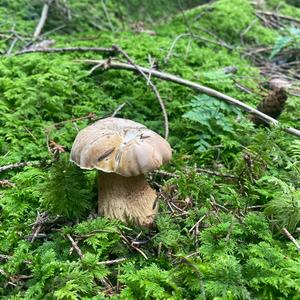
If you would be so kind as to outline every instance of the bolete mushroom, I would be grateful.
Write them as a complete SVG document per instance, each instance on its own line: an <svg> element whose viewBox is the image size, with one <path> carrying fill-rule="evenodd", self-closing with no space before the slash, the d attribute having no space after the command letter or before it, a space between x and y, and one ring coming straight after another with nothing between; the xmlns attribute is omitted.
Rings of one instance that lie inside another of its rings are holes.
<svg viewBox="0 0 300 300"><path fill-rule="evenodd" d="M80 131L77 136L73 144L71 152L71 160L82 169L99 169L98 194L98 213L107 217L120 219L124 222L131 222L143 226L151 226L158 208L156 204L157 193L150 187L145 178L144 174L159 168L163 164L167 162L171 159L172 153L169 143L158 134L148 129L143 125L130 120L110 117L105 119L100 120Z"/></svg>

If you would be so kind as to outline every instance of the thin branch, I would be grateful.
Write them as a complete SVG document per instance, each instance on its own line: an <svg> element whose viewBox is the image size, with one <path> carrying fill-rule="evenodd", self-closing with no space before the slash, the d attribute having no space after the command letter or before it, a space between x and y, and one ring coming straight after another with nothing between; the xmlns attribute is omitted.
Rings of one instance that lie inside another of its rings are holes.
<svg viewBox="0 0 300 300"><path fill-rule="evenodd" d="M196 227L198 227L202 222L208 215L208 213L207 213L201 217L192 227L189 231L189 233L192 233Z"/></svg>
<svg viewBox="0 0 300 300"><path fill-rule="evenodd" d="M300 252L300 246L298 242L291 234L287 229L288 228L283 227L282 232L283 230L283 232L294 244L299 252Z"/></svg>
<svg viewBox="0 0 300 300"><path fill-rule="evenodd" d="M101 3L103 10L108 22L109 26L111 30L111 31L115 31L115 30L111 21L111 19L107 10L107 8L104 2L103 1L103 0L101 2Z"/></svg>
<svg viewBox="0 0 300 300"><path fill-rule="evenodd" d="M67 236L71 243L73 248L75 249L77 253L81 260L83 260L84 256L82 252L77 243L76 241L75 243L75 241L70 234L67 234Z"/></svg>
<svg viewBox="0 0 300 300"><path fill-rule="evenodd" d="M277 120L242 102L234 98L217 91L213 89L196 83L182 78L168 73L161 72L156 70L152 70L139 66L137 67L143 72L145 76L151 72L152 76L168 81L171 81L183 85L200 92L219 99L236 106L249 113L255 115L266 123L271 124L277 126L281 125ZM136 67L129 64L112 61L106 62L101 61L97 60L82 60L87 63L102 65L106 69L123 69L133 71L137 71ZM295 136L300 137L300 130L290 127L286 128L283 128L283 130Z"/></svg>
<svg viewBox="0 0 300 300"><path fill-rule="evenodd" d="M42 30L46 22L48 15L49 7L53 1L54 0L46 0L44 4L42 9L41 16L37 25L35 31L33 35L33 38L36 39L40 36Z"/></svg>
<svg viewBox="0 0 300 300"><path fill-rule="evenodd" d="M173 52L173 50L176 44L181 38L186 36L190 36L190 33L183 33L177 36L176 37L173 41L171 47L170 47L168 52L165 58L164 57L164 61L166 64L169 60Z"/></svg>
<svg viewBox="0 0 300 300"><path fill-rule="evenodd" d="M119 233L122 239L122 241L130 247L137 251L138 252L147 260L148 260L148 258L146 254L140 249L132 244L124 234L120 231Z"/></svg>
<svg viewBox="0 0 300 300"><path fill-rule="evenodd" d="M123 110L122 109L126 104L126 102L123 103L116 108L112 114L111 117L115 117L119 112L119 111Z"/></svg>
<svg viewBox="0 0 300 300"><path fill-rule="evenodd" d="M15 184L11 182L8 180L4 179L0 179L0 187L3 188L15 187Z"/></svg>
<svg viewBox="0 0 300 300"><path fill-rule="evenodd" d="M46 143L48 151L53 157L53 153L54 154L50 146L51 146L51 142L57 145L54 141L50 141L50 138L52 131L53 130L59 126L63 125L67 123L72 122L72 123L86 119L95 120L97 120L97 116L93 113L89 113L88 115L82 117L74 118L55 123L51 125L45 129L46 137Z"/></svg>
<svg viewBox="0 0 300 300"><path fill-rule="evenodd" d="M153 173L163 176L165 176L175 178L179 178L180 176L176 174L161 170L153 170Z"/></svg>
<svg viewBox="0 0 300 300"><path fill-rule="evenodd" d="M189 37L195 40L202 40L202 41L210 43L224 47L230 50L234 49L230 46L229 46L223 42L214 41L198 35L195 35L191 33L183 33L179 35L174 39L174 40L164 60L165 63L167 63L172 55L174 47L179 40L184 37Z"/></svg>
<svg viewBox="0 0 300 300"><path fill-rule="evenodd" d="M0 255L0 262L2 261L6 261L10 260L14 258L14 256L7 255L1 254ZM32 261L30 260L23 260L24 263L28 264L32 264Z"/></svg>
<svg viewBox="0 0 300 300"><path fill-rule="evenodd" d="M234 175L230 174L226 174L215 171L210 170L201 168L196 168L196 171L200 173L205 173L211 175L222 177L232 178L233 179L237 179L238 177Z"/></svg>
<svg viewBox="0 0 300 300"><path fill-rule="evenodd" d="M111 265L120 263L127 260L127 258L117 258L119 259L104 261L96 263L99 265Z"/></svg>
<svg viewBox="0 0 300 300"><path fill-rule="evenodd" d="M272 12L259 11L261 10L257 11L257 13L268 16L286 20L298 23L300 23L300 19L292 18L294 17L279 14Z"/></svg>
<svg viewBox="0 0 300 300"><path fill-rule="evenodd" d="M125 51L118 46L114 45L113 48L116 51L120 53L126 58L133 68L137 71L144 77L146 81L153 91L157 98L161 107L162 112L163 112L165 128L165 139L167 139L169 135L169 126L167 112L164 104L159 93L159 92L156 87L150 79L145 73L141 67L136 64L135 63L129 56ZM150 68L146 70L148 70L147 74L149 75L151 72Z"/></svg>
<svg viewBox="0 0 300 300"><path fill-rule="evenodd" d="M45 223L49 220L49 213L46 211L41 213L37 212L37 216L35 221L32 225L32 233L28 238L29 242L33 243L35 239L36 239Z"/></svg>
<svg viewBox="0 0 300 300"><path fill-rule="evenodd" d="M34 161L30 162L21 162L7 165L3 166L0 167L0 173L14 169L23 167L28 166L38 166L42 164L42 161Z"/></svg>
<svg viewBox="0 0 300 300"><path fill-rule="evenodd" d="M0 261L6 261L12 259L13 257L8 255L0 254Z"/></svg>
<svg viewBox="0 0 300 300"><path fill-rule="evenodd" d="M18 41L20 39L17 37L15 38L14 39L10 45L9 49L7 50L6 55L10 55L12 53L13 49Z"/></svg>
<svg viewBox="0 0 300 300"><path fill-rule="evenodd" d="M234 179L237 179L238 177L234 175L230 174L226 174L211 170L207 169L199 168L197 168L195 169L197 173L205 173L211 175L222 177L226 177ZM168 172L161 170L154 170L153 173L163 176L165 176L175 178L179 178L180 176L180 175L173 173ZM186 171L189 172L191 171L187 169Z"/></svg>
<svg viewBox="0 0 300 300"><path fill-rule="evenodd" d="M111 48L91 47L66 47L64 48L48 48L44 49L40 48L36 49L27 49L20 51L16 52L15 55L19 55L31 53L55 53L74 52L89 52L87 51L96 52L113 53L116 51L115 50Z"/></svg>

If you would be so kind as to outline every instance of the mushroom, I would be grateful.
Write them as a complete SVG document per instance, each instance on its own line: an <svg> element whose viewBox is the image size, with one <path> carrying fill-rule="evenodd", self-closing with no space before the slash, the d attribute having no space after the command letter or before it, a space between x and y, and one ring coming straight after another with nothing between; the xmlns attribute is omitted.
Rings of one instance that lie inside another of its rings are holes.
<svg viewBox="0 0 300 300"><path fill-rule="evenodd" d="M73 144L71 152L71 161L78 165L82 169L99 169L98 190L98 213L107 217L119 219L126 223L131 222L143 226L151 226L158 208L156 204L157 193L150 187L145 178L144 174L159 168L163 164L169 161L172 156L172 151L168 142L156 133L148 129L143 125L127 119L109 117L98 121L82 130L78 134Z"/></svg>

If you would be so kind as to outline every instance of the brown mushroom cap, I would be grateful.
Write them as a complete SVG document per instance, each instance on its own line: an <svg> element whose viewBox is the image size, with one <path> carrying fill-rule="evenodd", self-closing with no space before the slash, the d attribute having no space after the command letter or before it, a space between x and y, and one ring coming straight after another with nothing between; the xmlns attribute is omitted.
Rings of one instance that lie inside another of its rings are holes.
<svg viewBox="0 0 300 300"><path fill-rule="evenodd" d="M136 176L157 169L163 164L167 162L171 159L172 153L169 143L158 134L148 129L143 125L130 120L110 117L105 119L100 120L80 131L77 136L73 144L71 152L71 160L83 169L98 169L108 173L116 173L126 177Z"/></svg>

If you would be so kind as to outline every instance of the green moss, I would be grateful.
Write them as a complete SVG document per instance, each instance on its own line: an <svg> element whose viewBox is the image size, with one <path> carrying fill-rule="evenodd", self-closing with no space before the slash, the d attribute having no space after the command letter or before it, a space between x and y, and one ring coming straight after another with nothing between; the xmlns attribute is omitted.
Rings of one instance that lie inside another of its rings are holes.
<svg viewBox="0 0 300 300"><path fill-rule="evenodd" d="M77 131L94 121L88 118L77 121L71 120L93 113L99 118L109 116L121 103L126 103L119 115L142 123L163 135L164 126L162 112L156 98L139 74L122 70L95 71L89 75L90 66L78 61L85 58L106 59L108 55L90 52L81 53L74 52L62 54L29 54L21 56L3 57L0 63L0 165L23 161L53 159L48 150L46 140L52 140L65 147L65 160L57 160L52 168L46 163L39 166L0 173L0 179L9 179L15 186L0 190L0 254L9 255L10 259L1 261L0 296L4 299L248 299L294 299L299 293L299 256L293 243L289 242L275 227L288 224L292 234L297 238L295 227L300 214L293 214L292 204L287 206L291 210L292 224L281 218L275 208L280 205L280 199L292 199L299 194L299 142L278 129L254 128L243 112L182 86L152 78L158 89L166 106L170 123L170 142L174 151L174 158L166 168L178 176L170 178L154 175L149 176L150 183L161 188L160 210L156 220L157 228L140 230L129 228L117 221L93 217L96 188L94 184L95 172L82 172L66 162ZM80 46L99 46L108 47L118 43L139 65L149 66L149 56L156 61L158 69L206 85L254 106L261 100L259 84L263 79L258 68L243 56L245 47L272 46L278 35L277 31L263 27L260 21L255 22L255 9L245 0L220 0L179 14L167 22L153 25L156 35L128 31L119 31L122 24L115 1L105 1L115 32L95 30L87 21L92 19L104 24L106 31L110 26L99 2L91 7L91 1L70 1L74 19L65 28L48 36L56 41L55 47ZM20 0L2 2L0 6L2 21L5 13L9 11L6 31L13 21L12 12L20 8L16 14L16 30L31 36L40 15L41 2L24 3ZM47 236L38 236L33 243L28 242L37 213L45 209L50 211L50 221L58 213L65 216L43 226L39 232ZM290 97L281 121L285 125L295 124L299 114L299 102L296 97ZM232 49L183 35L169 53L175 37L190 30L193 34L213 40L224 40ZM52 10L46 30L51 30L64 21L57 10ZM76 241L84 256L82 261L72 247L68 234ZM258 93L246 94L236 87L235 80ZM127 259L118 264L106 265L100 262L120 258ZM236 74L224 72L229 65L237 68ZM267 204L273 208L265 210L255 206ZM211 170L217 174L202 172L199 168ZM1 47L6 50L9 43L5 42ZM210 30L213 34L204 33L201 29ZM241 41L241 33L249 28ZM22 42L15 47L22 48Z"/></svg>
<svg viewBox="0 0 300 300"><path fill-rule="evenodd" d="M277 33L263 26L257 18L256 18L254 9L248 0L220 0L208 5L190 10L185 15L185 17L180 16L176 17L172 24L173 25L172 30L166 29L170 32L176 31L177 33L188 32L191 30L194 35L199 35L213 40L220 39L227 42L229 46L241 46L242 43L261 44L267 45L274 42L277 36ZM205 30L210 31L213 35L207 33Z"/></svg>

